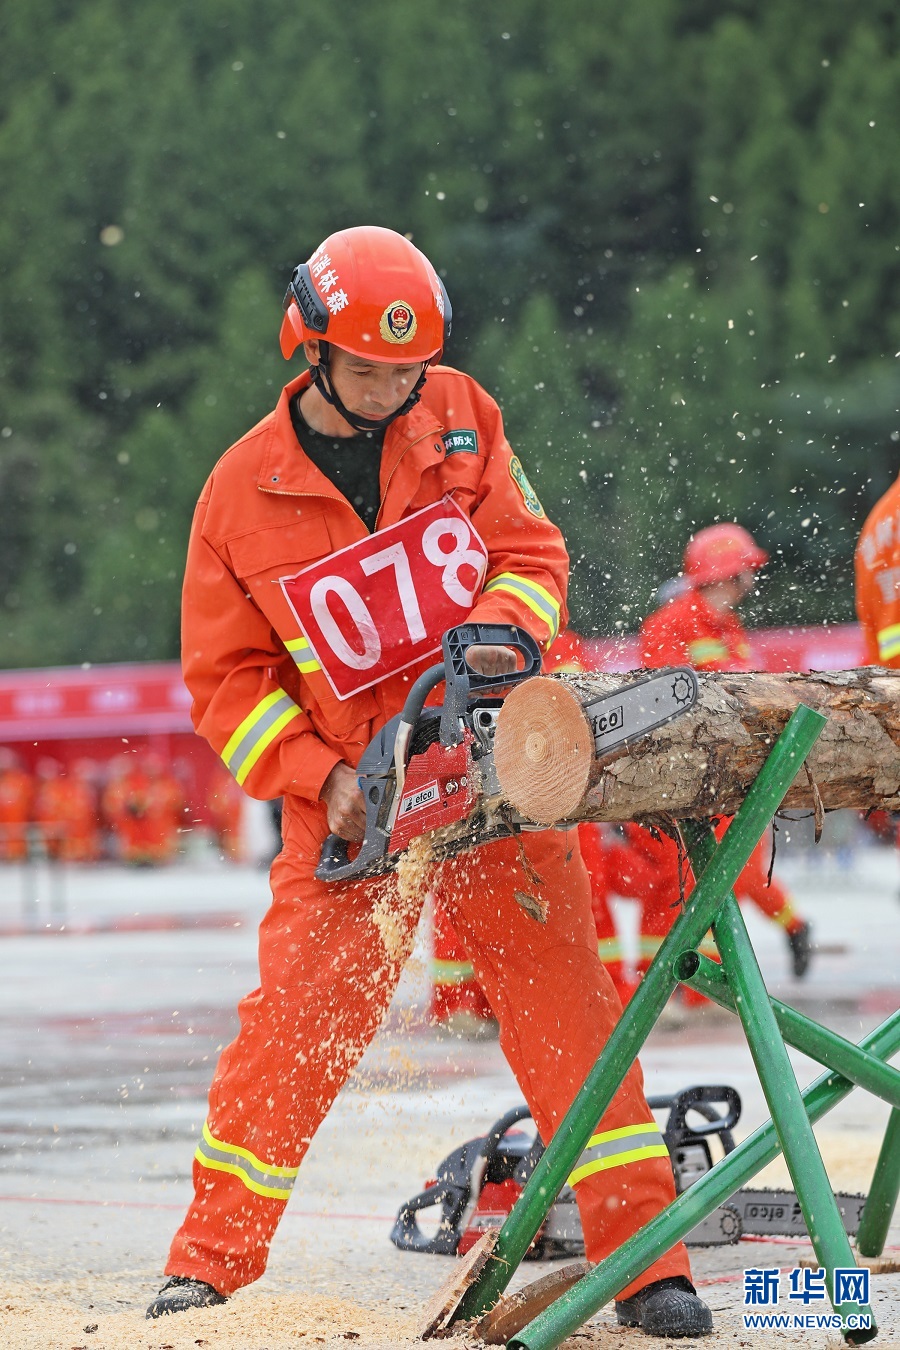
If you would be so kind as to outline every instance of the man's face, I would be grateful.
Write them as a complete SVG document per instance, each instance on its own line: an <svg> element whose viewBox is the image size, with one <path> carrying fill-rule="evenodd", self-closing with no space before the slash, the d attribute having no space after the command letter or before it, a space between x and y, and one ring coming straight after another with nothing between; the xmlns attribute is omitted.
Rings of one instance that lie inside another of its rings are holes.
<svg viewBox="0 0 900 1350"><path fill-rule="evenodd" d="M724 590L728 591L728 599L731 606L735 607L753 591L756 581L756 575L752 570L748 569L739 573L734 577L725 582L721 583Z"/></svg>
<svg viewBox="0 0 900 1350"><path fill-rule="evenodd" d="M423 371L423 363L403 365L365 359L337 348L331 347L330 377L340 398L347 410L362 417L377 420L388 417L404 404Z"/></svg>

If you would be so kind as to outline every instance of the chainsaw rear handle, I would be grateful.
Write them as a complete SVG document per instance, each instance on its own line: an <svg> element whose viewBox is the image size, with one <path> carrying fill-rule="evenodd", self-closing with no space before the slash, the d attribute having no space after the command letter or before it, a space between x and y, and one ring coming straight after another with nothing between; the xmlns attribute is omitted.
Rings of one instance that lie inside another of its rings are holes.
<svg viewBox="0 0 900 1350"><path fill-rule="evenodd" d="M401 1251L413 1251L439 1255L455 1255L459 1244L460 1236L459 1226L468 1198L468 1188L464 1189L448 1183L438 1183L414 1196L400 1208L390 1234L390 1241ZM421 1210L430 1208L441 1205L441 1218L436 1232L430 1237L420 1230L416 1217Z"/></svg>
<svg viewBox="0 0 900 1350"><path fill-rule="evenodd" d="M479 1175L485 1179L501 1180L504 1170L501 1166L500 1150L503 1140L516 1123L532 1118L528 1106L523 1104L509 1110L495 1123L487 1134L454 1151L439 1167L437 1181L401 1206L390 1234L390 1241L401 1250L441 1255L456 1255L461 1236L461 1221L472 1195L472 1177L479 1159L484 1161ZM420 1211L441 1206L441 1214L437 1229L432 1237L422 1233L416 1217ZM542 1147L538 1138L528 1153L533 1153L534 1147ZM504 1174L510 1174L508 1165Z"/></svg>

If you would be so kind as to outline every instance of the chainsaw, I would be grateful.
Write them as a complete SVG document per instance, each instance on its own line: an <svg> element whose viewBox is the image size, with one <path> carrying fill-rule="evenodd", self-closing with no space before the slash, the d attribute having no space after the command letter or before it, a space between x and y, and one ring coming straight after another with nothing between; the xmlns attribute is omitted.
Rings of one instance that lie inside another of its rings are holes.
<svg viewBox="0 0 900 1350"><path fill-rule="evenodd" d="M539 1137L513 1127L532 1116L524 1104L505 1113L484 1136L477 1137L453 1151L438 1165L436 1177L400 1209L389 1238L400 1250L463 1256L490 1229L502 1226L544 1150ZM677 1094L647 1098L652 1111L669 1112L662 1136L668 1148L678 1195L714 1166L710 1138L717 1137L723 1156L734 1149L733 1130L740 1118L741 1099L733 1087L704 1085L689 1088ZM786 1236L804 1240L808 1235L796 1193L787 1189L740 1189L686 1234L686 1245L701 1247L735 1244L744 1236ZM584 1240L574 1191L566 1184L549 1211L528 1252L527 1259L577 1258L585 1255ZM835 1193L846 1233L856 1234L866 1197L859 1194ZM439 1214L427 1233L419 1225L418 1215L439 1208Z"/></svg>
<svg viewBox="0 0 900 1350"><path fill-rule="evenodd" d="M442 662L429 668L414 682L402 711L388 721L363 752L356 771L366 806L366 833L357 853L351 859L347 841L332 833L325 839L315 876L328 883L381 875L393 871L412 840L443 827L465 825L434 841L433 857L438 861L474 847L527 830L541 829L502 804L493 755L495 728L503 700L498 694L541 672L541 655L537 643L524 629L506 625L467 624L448 630L442 641ZM613 754L693 707L698 697L698 679L689 667L671 667L631 681L584 707L594 735L595 754L600 758ZM469 648L501 645L521 655L523 667L512 673L485 675L475 670L466 658ZM427 697L442 682L445 688L442 706L425 706Z"/></svg>

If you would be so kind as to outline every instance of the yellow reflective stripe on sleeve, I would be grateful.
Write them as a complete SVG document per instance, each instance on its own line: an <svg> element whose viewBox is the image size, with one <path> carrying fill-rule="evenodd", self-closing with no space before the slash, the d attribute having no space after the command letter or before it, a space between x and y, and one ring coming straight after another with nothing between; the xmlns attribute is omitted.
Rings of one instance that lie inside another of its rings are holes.
<svg viewBox="0 0 900 1350"><path fill-rule="evenodd" d="M249 773L264 751L291 720L299 714L301 710L282 689L276 689L262 700L239 726L223 750L221 757L239 784L243 784Z"/></svg>
<svg viewBox="0 0 900 1350"><path fill-rule="evenodd" d="M485 587L485 591L502 590L514 595L525 603L550 629L550 641L554 640L559 632L560 618L560 604L546 589L534 581L512 573L500 574L489 581Z"/></svg>
<svg viewBox="0 0 900 1350"><path fill-rule="evenodd" d="M590 1175L624 1165L653 1158L669 1156L662 1135L653 1123L643 1123L593 1135L568 1179L568 1184L573 1187Z"/></svg>
<svg viewBox="0 0 900 1350"><path fill-rule="evenodd" d="M893 659L900 655L900 624L894 624L878 632L877 639L879 655L880 659L885 661Z"/></svg>
<svg viewBox="0 0 900 1350"><path fill-rule="evenodd" d="M238 1177L245 1187L256 1194L285 1201L289 1198L299 1169L274 1166L261 1161L245 1148L223 1142L213 1137L206 1123L204 1123L202 1139L195 1153L195 1159L201 1165L211 1170L226 1172Z"/></svg>
<svg viewBox="0 0 900 1350"><path fill-rule="evenodd" d="M431 963L431 975L433 983L440 986L449 986L461 984L474 979L474 968L471 962L458 962L435 959Z"/></svg>
<svg viewBox="0 0 900 1350"><path fill-rule="evenodd" d="M692 664L701 664L711 661L727 659L729 654L727 648L720 642L714 639L699 639L693 642L688 643L688 650L689 658Z"/></svg>
<svg viewBox="0 0 900 1350"><path fill-rule="evenodd" d="M291 655L301 673L305 674L321 669L321 665L313 655L308 640L304 637L288 640L285 644L286 648Z"/></svg>

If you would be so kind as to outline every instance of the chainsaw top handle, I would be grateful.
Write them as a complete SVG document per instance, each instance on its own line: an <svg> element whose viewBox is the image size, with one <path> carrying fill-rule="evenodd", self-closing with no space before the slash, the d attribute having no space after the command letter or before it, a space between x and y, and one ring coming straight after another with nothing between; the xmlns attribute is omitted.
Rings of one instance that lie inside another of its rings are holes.
<svg viewBox="0 0 900 1350"><path fill-rule="evenodd" d="M507 688L541 672L541 653L537 642L526 630L514 625L472 623L458 626L447 631L442 638L443 668L446 688L441 719L440 740L445 745L457 745L461 737L460 720L465 714L471 695ZM482 646L500 646L513 649L523 655L523 669L496 675L485 675L473 668L467 658L468 649Z"/></svg>

